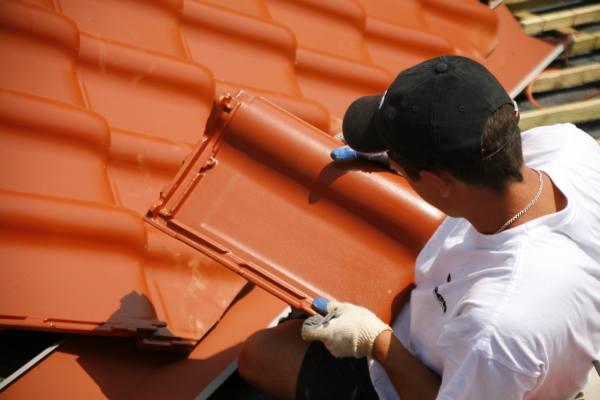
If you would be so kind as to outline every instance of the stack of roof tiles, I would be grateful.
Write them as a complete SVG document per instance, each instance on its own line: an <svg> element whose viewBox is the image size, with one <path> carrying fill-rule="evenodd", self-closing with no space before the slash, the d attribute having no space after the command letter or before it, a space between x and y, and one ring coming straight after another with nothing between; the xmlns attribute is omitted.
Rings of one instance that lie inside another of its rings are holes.
<svg viewBox="0 0 600 400"><path fill-rule="evenodd" d="M70 398L122 397L135 398L208 396L215 386L210 384L230 371L243 339L268 324L285 310L285 304L205 256L144 223L142 217L201 138L216 97L242 90L261 96L323 132L337 133L344 110L356 96L383 92L397 72L433 55L463 54L485 63L514 96L558 53L554 47L525 35L504 6L492 11L477 0L452 1L438 0L152 0L5 0L0 3L0 153L0 326L40 329L93 336L69 335L60 348L1 394L13 398L53 397ZM134 336L141 347L192 351L184 360L135 349L125 340L97 336ZM440 217L427 210L432 224ZM394 209L381 211L393 218ZM415 209L423 209L415 198Z"/></svg>

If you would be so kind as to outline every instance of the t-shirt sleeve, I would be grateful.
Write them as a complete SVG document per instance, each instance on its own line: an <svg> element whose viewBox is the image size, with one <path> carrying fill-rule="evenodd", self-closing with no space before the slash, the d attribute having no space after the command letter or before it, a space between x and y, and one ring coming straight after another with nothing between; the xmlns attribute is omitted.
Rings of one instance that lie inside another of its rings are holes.
<svg viewBox="0 0 600 400"><path fill-rule="evenodd" d="M462 357L457 354L449 354L444 366L442 381L437 400L446 400L489 399L489 400L520 399L535 387L537 382L537 377L513 369L496 360L490 358L480 350L472 349Z"/></svg>

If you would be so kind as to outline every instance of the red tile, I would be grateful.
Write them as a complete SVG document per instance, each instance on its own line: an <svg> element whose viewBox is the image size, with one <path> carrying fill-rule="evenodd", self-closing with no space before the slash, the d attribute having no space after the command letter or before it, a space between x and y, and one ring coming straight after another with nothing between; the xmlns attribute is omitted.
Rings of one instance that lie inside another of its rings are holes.
<svg viewBox="0 0 600 400"><path fill-rule="evenodd" d="M265 5L262 1L246 2L233 2L218 5L210 1L198 1L186 0L182 18L182 33L193 60L210 68L218 82L217 91L219 95L228 93L235 94L240 88L265 97L310 123L324 130L329 130L330 117L327 109L321 103L305 99L302 95L296 76L295 63L296 39L290 31L271 21Z"/></svg>
<svg viewBox="0 0 600 400"><path fill-rule="evenodd" d="M298 41L298 48L296 52L296 74L304 97L308 98L320 103L328 109L332 117L332 121L329 131L333 133L339 132L340 119L348 105L358 96L383 92L393 77L387 71L372 65L365 43L364 33L365 11L355 3L348 0L338 0L327 2L309 0L300 1L266 1L270 12L274 20L284 25L293 31Z"/></svg>
<svg viewBox="0 0 600 400"><path fill-rule="evenodd" d="M153 208L151 222L166 232L219 261L229 268L296 307L310 311L310 299L317 295L351 301L368 306L389 320L394 297L411 282L414 257L441 220L442 214L419 199L402 178L384 171L366 173L333 165L329 157L329 150L336 145L336 140L283 112L264 100L242 93L229 104L226 99L223 108L233 107L233 111L222 113L209 124L205 141L198 146L162 198ZM368 274L371 280L357 279Z"/></svg>
<svg viewBox="0 0 600 400"><path fill-rule="evenodd" d="M427 31L427 26L425 19L423 2L419 0L406 0L402 1L386 0L355 0L362 7L363 7L369 19L373 18L402 28L420 31Z"/></svg>
<svg viewBox="0 0 600 400"><path fill-rule="evenodd" d="M150 136L193 144L200 137L211 106L214 83L210 74L207 70L198 65L161 55L143 52L138 49L81 34L80 65L78 72L88 107L106 118L110 126L124 130L143 133Z"/></svg>
<svg viewBox="0 0 600 400"><path fill-rule="evenodd" d="M253 17L234 13L196 1L186 0L183 16L184 21L182 30L189 47L192 59L208 67L220 81L240 83L248 86L287 94L298 95L299 91L294 74L294 66L295 38L289 31L268 21Z"/></svg>
<svg viewBox="0 0 600 400"><path fill-rule="evenodd" d="M16 2L3 2L1 47L14 54L2 67L0 129L4 146L0 187L4 197L4 212L14 216L3 224L1 245L9 263L3 265L2 274L11 289L3 291L2 323L15 326L121 335L138 335L143 344L150 346L190 346L203 336L219 318L245 283L241 278L142 223L141 215L175 172L195 141L202 136L214 93L214 82L210 73L202 66L177 58L80 33L71 20L48 10ZM109 21L104 2L97 11L95 22L106 28ZM120 26L113 33L115 38L123 34Z"/></svg>
<svg viewBox="0 0 600 400"><path fill-rule="evenodd" d="M453 45L456 54L464 55L477 59L484 59L493 51L498 42L498 19L495 11L477 0L452 1L440 0L420 0L425 21L429 31L445 38Z"/></svg>
<svg viewBox="0 0 600 400"><path fill-rule="evenodd" d="M217 82L217 88L216 90L219 95L234 94L241 90L254 93L267 99L314 126L326 132L330 130L330 115L328 110L319 102L305 99L301 97L247 87L243 85L226 83L222 82Z"/></svg>
<svg viewBox="0 0 600 400"><path fill-rule="evenodd" d="M292 30L298 41L298 46L307 49L358 62L370 63L370 58L364 43L364 29L365 13L363 9L354 2L347 0L330 0L325 2L316 0L267 0L269 11L274 20Z"/></svg>
<svg viewBox="0 0 600 400"><path fill-rule="evenodd" d="M393 24L377 18L368 18L366 22L366 36L367 46L372 59L375 64L385 69L392 75L396 75L401 71L427 59L444 54L454 54L454 47L443 37L427 31L414 29L399 25Z"/></svg>
<svg viewBox="0 0 600 400"><path fill-rule="evenodd" d="M367 12L366 30L367 46L373 62L393 75L425 59L444 54L455 54L469 56L486 65L495 75L510 94L514 97L524 88L524 82L528 82L555 58L560 50L554 46L527 35L518 24L506 6L500 6L493 11L476 1L450 2L438 0L414 0L399 2L388 0L358 0Z"/></svg>
<svg viewBox="0 0 600 400"><path fill-rule="evenodd" d="M2 72L0 76L0 88L19 91L50 98L73 104L82 105L82 99L75 75L75 65L79 43L78 31L72 21L48 10L13 1L1 1L0 6L0 52L5 55L2 62Z"/></svg>
<svg viewBox="0 0 600 400"><path fill-rule="evenodd" d="M112 204L114 200L106 173L106 165L110 140L109 128L103 119L80 108L47 99L0 90L0 133L3 146L0 147L0 186L3 190L22 193L34 193L38 195Z"/></svg>
<svg viewBox="0 0 600 400"><path fill-rule="evenodd" d="M194 0L217 7L231 11L260 18L266 20L270 20L270 15L265 3L264 0L230 0L226 1L218 0Z"/></svg>
<svg viewBox="0 0 600 400"><path fill-rule="evenodd" d="M308 98L313 99L326 106L332 115L338 118L342 118L345 110L356 97L383 92L392 80L392 76L386 71L378 67L350 61L317 52L299 48L297 52L297 75L304 95ZM331 128L329 131L336 132Z"/></svg>
<svg viewBox="0 0 600 400"><path fill-rule="evenodd" d="M119 208L76 200L5 191L0 191L2 220L0 234L1 259L11 261L3 263L0 272L4 288L0 294L0 324L55 330L134 335L138 329L151 331L165 324L158 321L148 296L142 268L145 240L145 228L136 215Z"/></svg>
<svg viewBox="0 0 600 400"><path fill-rule="evenodd" d="M179 30L179 17L183 0L161 0L155 1L135 0L131 1L109 0L56 0L57 11L70 18L76 23L80 31L106 40L115 41L141 49L153 51L180 58L186 57Z"/></svg>
<svg viewBox="0 0 600 400"><path fill-rule="evenodd" d="M285 308L285 304L258 288L252 288L244 293L231 307L219 323L203 340L187 358L163 352L152 352L136 350L132 342L120 339L83 336L71 336L52 354L3 391L0 397L11 399L47 398L78 399L126 398L131 399L194 398L207 398L235 368L235 360L246 337L255 331L273 323Z"/></svg>

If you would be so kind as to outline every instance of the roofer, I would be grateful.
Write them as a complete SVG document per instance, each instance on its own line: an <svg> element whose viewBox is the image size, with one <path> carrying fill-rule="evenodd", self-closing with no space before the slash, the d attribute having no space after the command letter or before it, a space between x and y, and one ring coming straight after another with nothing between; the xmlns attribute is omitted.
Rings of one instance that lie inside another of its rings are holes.
<svg viewBox="0 0 600 400"><path fill-rule="evenodd" d="M390 327L369 311L356 305L331 301L328 306L329 315L285 322L272 329L259 332L248 339L239 361L239 371L247 380L269 394L285 398L362 398L441 399L570 399L586 384L594 359L600 355L600 147L592 138L571 124L547 126L520 133L516 106L494 77L481 65L465 57L443 56L424 62L401 73L383 95L363 97L355 101L344 115L343 134L350 147L362 152L387 152L394 166L422 198L448 215L416 259L415 284L410 300Z"/></svg>

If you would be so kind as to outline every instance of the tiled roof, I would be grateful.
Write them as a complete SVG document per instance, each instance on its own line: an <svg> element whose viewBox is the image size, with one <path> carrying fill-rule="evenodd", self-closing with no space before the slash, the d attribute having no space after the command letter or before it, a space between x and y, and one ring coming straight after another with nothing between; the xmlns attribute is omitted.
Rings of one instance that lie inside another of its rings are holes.
<svg viewBox="0 0 600 400"><path fill-rule="evenodd" d="M236 367L235 360L240 351L241 343L249 333L263 328L276 321L278 315L284 308L283 302L255 287L244 292L217 324L186 358L171 352L140 351L125 340L84 335L73 335L64 340L60 346L42 362L0 393L2 399L25 399L40 398L72 400L109 398L114 399L206 399Z"/></svg>
<svg viewBox="0 0 600 400"><path fill-rule="evenodd" d="M193 346L214 324L246 281L144 224L141 216L173 174L202 132L212 104L214 81L207 69L197 64L161 54L148 52L81 32L71 20L54 12L17 2L2 2L2 46L9 56L2 72L2 140L5 145L0 189L3 195L2 206L11 217L3 220L5 260L0 273L8 289L0 293L0 323L13 326L118 334L137 335L144 343L174 345ZM214 297L202 298L205 284L215 281Z"/></svg>
<svg viewBox="0 0 600 400"><path fill-rule="evenodd" d="M357 96L381 92L397 72L425 58L444 53L464 54L488 64L508 90L515 91L555 54L553 46L525 36L505 7L492 12L475 0L452 2L437 0L330 0L326 2L313 0L131 0L3 0L0 5L0 133L2 142L0 162L0 257L0 325L106 335L136 336L142 346L190 349L200 340L194 351L215 361L191 388L199 390L235 357L240 340L259 327L233 311L243 306L246 313L269 310L259 321L270 321L284 307L271 296L246 295L225 313L247 281L205 256L143 222L142 217L202 137L216 97L242 89L270 101L325 132L337 133L345 107ZM306 125L305 161L313 169L322 167L325 145L334 146L334 139L325 136L315 139L315 129ZM345 212L370 224L399 219L392 208L366 214L357 208L372 198L365 192L355 192L355 206ZM233 319L239 332L225 344L217 335L224 335L223 321ZM67 339L79 343L64 351L85 354L94 339ZM346 177L339 182L358 181L376 186L382 179L378 173L358 178ZM237 205L235 200L218 204L222 213ZM239 135L256 133L253 127L240 125ZM215 188L233 178L229 173L214 182ZM362 232L344 234L348 240L361 240ZM309 144L315 140L319 151L311 158ZM290 185L292 177L281 174L282 186ZM79 378L73 359L66 368ZM417 216L420 203L408 196ZM309 223L302 225L302 235L310 235ZM325 212L321 222L333 223ZM18 391L25 379L10 387ZM369 245L354 251L371 252ZM422 222L414 222L414 234Z"/></svg>

